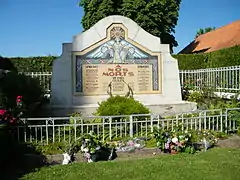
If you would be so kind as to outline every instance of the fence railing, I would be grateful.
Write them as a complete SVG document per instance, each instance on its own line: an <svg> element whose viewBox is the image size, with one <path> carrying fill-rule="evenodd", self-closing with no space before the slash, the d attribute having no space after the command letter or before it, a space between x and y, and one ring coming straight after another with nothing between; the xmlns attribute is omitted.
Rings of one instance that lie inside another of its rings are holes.
<svg viewBox="0 0 240 180"><path fill-rule="evenodd" d="M33 78L37 78L39 80L40 84L43 88L45 92L50 92L51 88L51 82L52 72L24 72L24 74Z"/></svg>
<svg viewBox="0 0 240 180"><path fill-rule="evenodd" d="M210 87L216 89L217 91L224 92L236 92L240 90L240 66L229 66L231 67L211 68L206 69L188 70L184 70L180 71L180 79L181 85L187 85L194 89L200 89L203 87Z"/></svg>
<svg viewBox="0 0 240 180"><path fill-rule="evenodd" d="M56 142L69 141L74 140L86 133L95 132L100 138L111 140L119 138L146 136L153 132L154 128L159 128L173 130L175 126L180 126L182 131L189 130L210 130L224 132L234 131L237 130L237 124L240 113L240 108L233 109L228 109L225 111L218 109L214 110L198 111L174 115L166 117L162 117L159 115L150 114L142 115L114 116L96 117L98 116L76 117L68 117L46 118L32 118L22 119L23 124L16 127L16 138L20 141L41 143L46 144Z"/></svg>
<svg viewBox="0 0 240 180"><path fill-rule="evenodd" d="M232 67L211 68L206 69L190 70L181 70L179 71L180 75L180 82L182 86L185 85L191 86L191 88L195 89L199 89L202 87L209 87L217 89L220 92L236 92L240 90L240 66L230 66ZM37 78L40 80L41 84L45 90L46 91L50 91L51 89L50 85L52 73L50 72L26 72L25 74L29 76Z"/></svg>

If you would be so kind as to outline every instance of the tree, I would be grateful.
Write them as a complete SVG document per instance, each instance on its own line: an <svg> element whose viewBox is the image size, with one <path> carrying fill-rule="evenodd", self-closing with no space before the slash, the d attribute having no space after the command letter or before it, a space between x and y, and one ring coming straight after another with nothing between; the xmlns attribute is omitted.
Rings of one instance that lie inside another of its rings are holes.
<svg viewBox="0 0 240 180"><path fill-rule="evenodd" d="M178 17L179 15L179 11L181 0L80 0L79 6L83 7L85 13L82 19L82 25L85 31L87 30L101 19L110 15L120 15L125 16L135 21L140 26L147 31L152 34L156 36L161 38L162 43L166 44L170 44L171 52L173 47L176 47L178 44L174 36L171 34L176 32L174 29L177 24Z"/></svg>
<svg viewBox="0 0 240 180"><path fill-rule="evenodd" d="M208 32L212 31L216 29L215 27L208 27L204 29L200 28L197 32L196 37L195 35L195 39L199 36Z"/></svg>
<svg viewBox="0 0 240 180"><path fill-rule="evenodd" d="M16 71L16 69L10 59L6 58L0 56L0 69L5 70L7 70Z"/></svg>

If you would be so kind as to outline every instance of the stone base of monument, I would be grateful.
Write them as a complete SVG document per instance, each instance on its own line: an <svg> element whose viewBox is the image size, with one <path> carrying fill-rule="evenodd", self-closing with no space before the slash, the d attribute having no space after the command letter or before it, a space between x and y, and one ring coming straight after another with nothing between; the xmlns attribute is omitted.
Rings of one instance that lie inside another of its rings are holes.
<svg viewBox="0 0 240 180"><path fill-rule="evenodd" d="M158 114L163 116L176 114L193 111L197 109L197 107L196 103L184 101L182 101L180 102L169 103L163 104L150 104L152 105L145 104L145 106L149 108L152 114ZM67 107L52 105L47 106L44 112L46 113L45 116L58 117L65 117L69 116L73 113L78 112L80 113L81 112L83 116L92 116L92 112L93 114L96 110L98 106L97 104L86 104L88 105L75 106Z"/></svg>

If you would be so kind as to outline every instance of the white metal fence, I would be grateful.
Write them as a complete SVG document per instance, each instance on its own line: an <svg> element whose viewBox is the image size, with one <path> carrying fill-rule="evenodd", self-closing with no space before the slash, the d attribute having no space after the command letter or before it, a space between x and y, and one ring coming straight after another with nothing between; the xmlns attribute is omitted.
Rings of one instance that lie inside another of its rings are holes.
<svg viewBox="0 0 240 180"><path fill-rule="evenodd" d="M179 71L180 75L180 82L182 86L185 85L189 86L192 89L200 89L203 87L208 87L215 88L217 91L222 92L236 92L240 90L240 66L230 66L232 67L211 68L207 69L189 70L181 70ZM26 72L25 74L29 76L37 78L40 80L41 84L45 90L46 91L50 91L51 89L50 85L52 73L50 72Z"/></svg>
<svg viewBox="0 0 240 180"><path fill-rule="evenodd" d="M240 108L233 109L228 109L224 111L220 110L221 109L202 111L197 111L165 117L158 115L149 114L145 115L112 116L100 117L93 116L83 117L68 117L46 118L32 118L22 119L23 124L18 126L15 133L16 137L19 141L41 143L46 144L56 142L75 140L82 135L91 131L95 132L100 138L112 140L118 138L146 136L153 132L154 128L159 128L171 130L177 125L181 127L183 131L186 130L210 130L224 132L234 131L237 130L237 125L240 118Z"/></svg>
<svg viewBox="0 0 240 180"><path fill-rule="evenodd" d="M240 90L240 66L229 66L231 67L211 68L206 69L190 70L184 70L180 71L180 79L181 85L186 85L193 89L200 89L203 87L210 87L216 89L217 91L224 92L236 92Z"/></svg>
<svg viewBox="0 0 240 180"><path fill-rule="evenodd" d="M24 74L33 78L37 78L39 81L45 92L50 92L51 88L51 82L52 72L25 72Z"/></svg>

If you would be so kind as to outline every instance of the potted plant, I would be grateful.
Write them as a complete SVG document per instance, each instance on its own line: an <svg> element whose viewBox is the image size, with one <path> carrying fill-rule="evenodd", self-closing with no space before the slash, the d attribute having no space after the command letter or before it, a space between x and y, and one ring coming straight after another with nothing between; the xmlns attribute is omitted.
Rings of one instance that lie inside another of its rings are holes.
<svg viewBox="0 0 240 180"><path fill-rule="evenodd" d="M170 153L171 147L171 137L169 132L163 130L159 130L155 129L154 132L154 138L155 138L157 143L157 147L163 152L166 153Z"/></svg>
<svg viewBox="0 0 240 180"><path fill-rule="evenodd" d="M63 165L68 164L74 161L75 159L75 155L78 151L79 153L80 148L79 139L78 139L75 141L65 142L63 146L59 146L60 149L64 152L63 155L63 159L62 163Z"/></svg>
<svg viewBox="0 0 240 180"><path fill-rule="evenodd" d="M174 136L171 140L170 146L170 150L171 154L177 154L178 152L179 150L180 152L180 146L179 148L180 144L176 135L174 135Z"/></svg>
<svg viewBox="0 0 240 180"><path fill-rule="evenodd" d="M117 156L115 147L112 145L110 145L101 141L99 137L97 136L92 132L88 133L90 134L86 134L82 137L81 146L81 151L83 154L83 155L87 162L91 162L104 161L112 160L116 158Z"/></svg>

